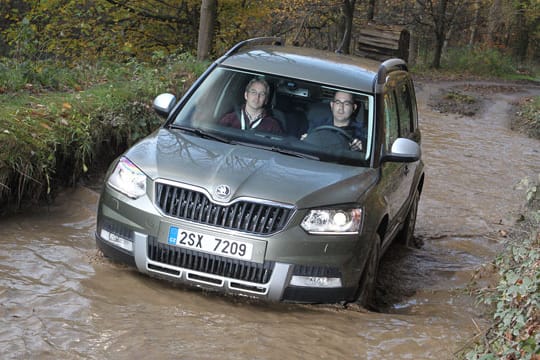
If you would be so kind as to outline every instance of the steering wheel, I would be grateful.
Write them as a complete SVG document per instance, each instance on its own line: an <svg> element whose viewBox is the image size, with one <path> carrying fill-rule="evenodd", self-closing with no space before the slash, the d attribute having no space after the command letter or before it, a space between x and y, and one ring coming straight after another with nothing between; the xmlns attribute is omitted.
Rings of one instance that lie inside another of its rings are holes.
<svg viewBox="0 0 540 360"><path fill-rule="evenodd" d="M310 132L314 132L327 130L332 131L340 135L344 136L347 140L349 142L353 141L353 137L347 132L341 128L337 126L329 125L321 125L310 131Z"/></svg>
<svg viewBox="0 0 540 360"><path fill-rule="evenodd" d="M338 134L346 138L348 142L352 142L353 138L348 132L341 128L336 126L328 125L322 125L313 129L310 133L312 133L322 131L330 131Z"/></svg>
<svg viewBox="0 0 540 360"><path fill-rule="evenodd" d="M349 144L352 142L353 138L350 134L343 129L335 126L329 125L323 125L315 128L309 132L305 140L307 142L323 147L336 148L349 149Z"/></svg>

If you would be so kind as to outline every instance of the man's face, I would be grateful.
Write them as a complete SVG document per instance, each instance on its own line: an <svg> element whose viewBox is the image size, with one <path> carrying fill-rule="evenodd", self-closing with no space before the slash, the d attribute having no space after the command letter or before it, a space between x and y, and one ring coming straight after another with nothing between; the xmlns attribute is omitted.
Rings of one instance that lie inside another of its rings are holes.
<svg viewBox="0 0 540 360"><path fill-rule="evenodd" d="M330 104L334 119L334 121L341 122L345 121L349 119L356 108L356 106L353 101L353 95L348 93L342 92L337 92L334 97L333 101Z"/></svg>
<svg viewBox="0 0 540 360"><path fill-rule="evenodd" d="M266 100L268 93L267 95L265 87L262 83L256 82L251 85L249 90L245 92L245 96L246 104L250 109L258 110L262 108L266 104Z"/></svg>

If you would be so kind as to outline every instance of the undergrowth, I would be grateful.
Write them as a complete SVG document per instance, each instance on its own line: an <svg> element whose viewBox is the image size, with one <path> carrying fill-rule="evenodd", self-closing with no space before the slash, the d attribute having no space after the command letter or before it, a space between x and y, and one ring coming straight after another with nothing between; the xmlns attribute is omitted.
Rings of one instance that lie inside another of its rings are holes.
<svg viewBox="0 0 540 360"><path fill-rule="evenodd" d="M486 332L480 334L474 346L459 357L468 360L478 359L487 360L501 359L512 360L523 359L536 360L540 359L540 313L539 309L540 301L540 174L534 182L527 178L521 182L520 187L526 191L526 208L516 228L509 234L505 249L493 262L499 280L495 287L490 287L478 290L478 301L490 307L492 316L492 324Z"/></svg>
<svg viewBox="0 0 540 360"><path fill-rule="evenodd" d="M512 60L509 56L505 55L497 49L475 47L471 48L455 48L446 52L442 62L448 67L450 67L455 71L462 72L464 71L468 73L486 76L505 77L517 73L517 69Z"/></svg>
<svg viewBox="0 0 540 360"><path fill-rule="evenodd" d="M535 97L527 97L521 100L517 105L517 109L512 121L512 129L517 130L537 139L540 139L540 95Z"/></svg>
<svg viewBox="0 0 540 360"><path fill-rule="evenodd" d="M90 65L62 66L50 62L18 63L9 59L0 60L0 213L6 208L53 198L55 189L62 185L73 185L84 175L107 163L132 144L158 127L162 121L151 108L151 100L161 92L171 92L180 96L203 70L200 62L196 62L188 56L160 59L159 64L125 63L103 63Z"/></svg>
<svg viewBox="0 0 540 360"><path fill-rule="evenodd" d="M426 76L432 78L459 79L496 79L515 80L540 81L540 68L538 68L538 63L519 64L512 56L498 49L481 47L453 47L446 50L441 58L441 65L439 69L434 69L430 66L433 55L431 50L419 55L413 68L414 73L420 76Z"/></svg>

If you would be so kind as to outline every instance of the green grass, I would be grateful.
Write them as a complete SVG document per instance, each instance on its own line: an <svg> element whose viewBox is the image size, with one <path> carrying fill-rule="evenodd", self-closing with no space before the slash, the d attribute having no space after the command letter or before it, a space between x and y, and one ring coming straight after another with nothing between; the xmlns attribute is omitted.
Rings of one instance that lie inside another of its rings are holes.
<svg viewBox="0 0 540 360"><path fill-rule="evenodd" d="M516 112L516 116L512 120L512 128L527 134L533 138L540 139L540 96L526 98L521 101Z"/></svg>
<svg viewBox="0 0 540 360"><path fill-rule="evenodd" d="M476 102L476 101L475 97L461 93L457 91L450 91L443 97L448 100L464 103L472 104Z"/></svg>
<svg viewBox="0 0 540 360"><path fill-rule="evenodd" d="M106 164L129 146L158 127L162 121L151 108L152 99L161 92L171 92L180 96L204 69L205 63L196 62L189 57L183 57L181 62L176 58L156 64L146 64L131 62L120 64L105 63L88 65L65 66L48 62L21 64L8 60L0 61L0 88L0 203L0 207L13 204L17 206L54 197L54 191L61 185L75 184L86 173Z"/></svg>

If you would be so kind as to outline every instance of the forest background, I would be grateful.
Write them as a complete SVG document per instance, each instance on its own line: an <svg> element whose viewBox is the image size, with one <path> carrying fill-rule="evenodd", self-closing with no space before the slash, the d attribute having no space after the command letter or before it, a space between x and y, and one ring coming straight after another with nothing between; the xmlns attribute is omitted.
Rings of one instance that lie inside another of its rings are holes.
<svg viewBox="0 0 540 360"><path fill-rule="evenodd" d="M115 60L131 59L148 60L155 56L198 52L199 58L215 57L240 40L261 36L281 36L289 43L305 46L355 53L358 31L373 23L404 27L411 33L409 64L416 64L419 56L424 63L428 57L431 66L438 68L446 49L458 47L472 49L497 49L512 55L519 64L540 58L540 2L533 0L313 0L264 1L244 0L49 0L1 0L0 5L0 54L22 59L37 59L52 58L64 61Z"/></svg>
<svg viewBox="0 0 540 360"><path fill-rule="evenodd" d="M211 60L217 58L238 41L260 36L281 36L287 43L349 53L358 53L361 31L374 26L387 26L410 35L407 59L416 77L491 78L538 82L540 51L540 0L286 0L130 0L0 0L0 215L53 199L63 185L100 183L107 165L129 146L158 127L162 121L152 110L151 101L159 93L170 92L180 96L206 68ZM502 282L485 292L479 291L480 299L494 307L494 325L486 333L480 334L478 344L466 349L460 357L470 359L539 359L540 247L540 177L527 184L527 229L494 264ZM520 126L532 136L540 139L540 96L519 103Z"/></svg>

